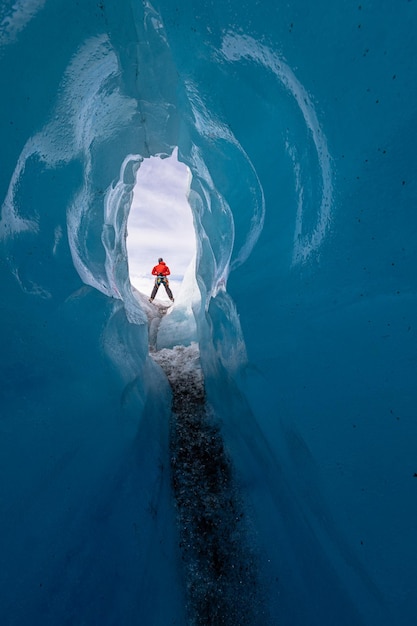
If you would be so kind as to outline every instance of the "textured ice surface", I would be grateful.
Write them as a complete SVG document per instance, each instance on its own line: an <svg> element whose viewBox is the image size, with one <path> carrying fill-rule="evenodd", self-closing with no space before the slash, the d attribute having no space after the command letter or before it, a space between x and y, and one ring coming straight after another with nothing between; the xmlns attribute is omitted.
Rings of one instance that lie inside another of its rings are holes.
<svg viewBox="0 0 417 626"><path fill-rule="evenodd" d="M224 445L218 421L206 402L204 384L200 363L198 345L193 343L189 346L176 346L171 349L161 349L152 355L165 372L171 385L173 396L170 436L170 455L172 484L176 505L184 574L187 593L187 615L190 623L203 626L209 624L261 626L268 622L266 604L263 598L263 590L258 583L258 571L255 546L255 533L250 533L250 524L235 481L233 465Z"/></svg>
<svg viewBox="0 0 417 626"><path fill-rule="evenodd" d="M246 0L133 3L127 0L31 2L4 1L0 10L0 46L2 166L0 170L1 322L1 445L0 524L2 566L0 575L1 623L24 624L185 624L184 584L169 474L168 444L171 392L165 376L148 355L152 329L146 310L130 287L126 261L125 231L137 169L144 157L171 154L174 146L194 175L190 197L198 241L196 262L197 302L177 302L154 334L154 349L198 342L208 401L215 411L257 539L260 581L272 623L317 626L414 624L416 611L416 359L416 107L417 95L415 43L417 12L415 2L344 3L280 1L260 5Z"/></svg>

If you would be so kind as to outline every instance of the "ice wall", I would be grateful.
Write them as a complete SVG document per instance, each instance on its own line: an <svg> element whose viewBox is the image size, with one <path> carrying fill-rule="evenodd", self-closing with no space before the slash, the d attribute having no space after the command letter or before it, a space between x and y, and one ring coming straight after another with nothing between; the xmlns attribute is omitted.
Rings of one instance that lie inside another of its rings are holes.
<svg viewBox="0 0 417 626"><path fill-rule="evenodd" d="M150 42L136 31L148 28L127 3L102 6L94 2L4 3L1 8L2 143L1 194L2 373L1 398L1 529L2 551L0 620L3 624L168 623L172 615L183 616L183 591L176 570L178 547L167 472L167 446L170 391L165 378L149 358L146 318L130 293L124 242L124 229L137 167L143 155L171 151L172 137L168 82L163 79L154 98L151 78L144 75L158 71L142 57L143 101L139 102L136 80L138 46L150 47ZM152 135L153 122L161 133Z"/></svg>
<svg viewBox="0 0 417 626"><path fill-rule="evenodd" d="M149 358L146 318L128 283L124 232L135 174L143 156L168 154L178 144L179 156L193 171L192 203L199 240L197 279L203 301L194 309L208 396L219 417L250 515L271 624L413 624L415 612L416 426L415 154L416 59L413 51L417 14L414 2L306 3L298 0L264 4L241 2L155 2L2 2L0 17L2 167L0 171L2 320L1 411L1 623L26 624L185 624L183 588L167 466L167 444L170 395L166 380Z"/></svg>

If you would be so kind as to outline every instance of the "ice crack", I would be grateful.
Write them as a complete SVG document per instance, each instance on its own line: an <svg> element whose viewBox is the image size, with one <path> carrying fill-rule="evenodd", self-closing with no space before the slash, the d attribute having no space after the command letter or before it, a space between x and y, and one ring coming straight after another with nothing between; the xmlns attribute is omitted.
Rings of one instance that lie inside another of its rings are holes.
<svg viewBox="0 0 417 626"><path fill-rule="evenodd" d="M170 445L172 486L176 503L180 537L187 589L189 619L192 626L227 626L265 624L265 618L261 615L255 555L249 543L245 514L234 479L232 463L225 449L219 425L206 403L203 377L199 363L199 351L196 343L188 347L178 346L171 350L166 349L151 354L167 374L173 393Z"/></svg>

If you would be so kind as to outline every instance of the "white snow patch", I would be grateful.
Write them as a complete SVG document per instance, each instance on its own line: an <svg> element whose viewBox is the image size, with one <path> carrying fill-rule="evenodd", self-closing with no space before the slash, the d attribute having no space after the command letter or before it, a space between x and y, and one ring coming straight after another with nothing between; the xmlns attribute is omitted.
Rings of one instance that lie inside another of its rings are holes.
<svg viewBox="0 0 417 626"><path fill-rule="evenodd" d="M154 360L159 364L166 374L171 385L175 385L179 380L183 384L185 380L190 386L199 387L203 387L203 377L200 362L200 355L198 343L193 342L190 346L176 346L171 349L163 349L156 352L151 355Z"/></svg>

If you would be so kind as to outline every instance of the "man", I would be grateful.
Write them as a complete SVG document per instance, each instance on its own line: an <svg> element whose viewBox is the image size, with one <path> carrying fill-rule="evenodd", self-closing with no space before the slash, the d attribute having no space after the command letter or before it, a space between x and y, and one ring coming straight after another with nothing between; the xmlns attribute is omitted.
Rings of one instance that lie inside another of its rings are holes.
<svg viewBox="0 0 417 626"><path fill-rule="evenodd" d="M158 258L158 264L152 270L152 275L156 276L155 280L155 284L151 295L149 300L152 304L160 285L163 284L168 296L172 302L174 302L174 298L172 293L169 287L169 282L167 276L171 274L169 268L163 260L163 258Z"/></svg>

